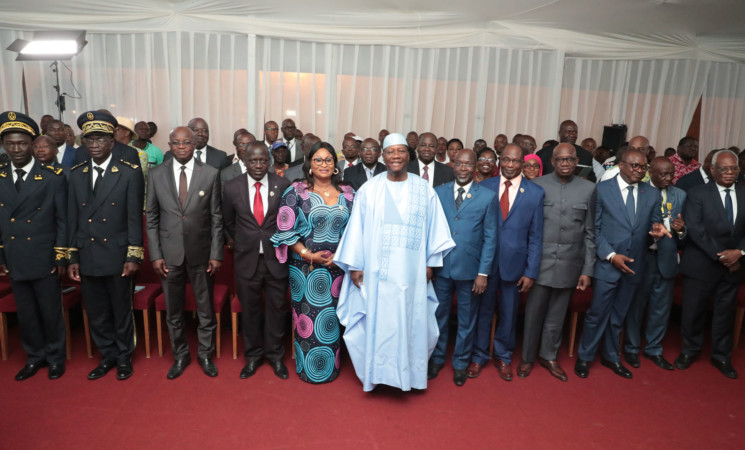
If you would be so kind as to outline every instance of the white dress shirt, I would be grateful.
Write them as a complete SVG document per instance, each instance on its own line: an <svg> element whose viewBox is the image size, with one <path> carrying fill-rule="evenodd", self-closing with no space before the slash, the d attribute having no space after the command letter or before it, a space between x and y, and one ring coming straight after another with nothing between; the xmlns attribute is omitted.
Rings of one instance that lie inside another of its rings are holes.
<svg viewBox="0 0 745 450"><path fill-rule="evenodd" d="M198 159L201 163L206 163L206 159L207 155L206 156L207 151L207 147L205 144L205 147L197 149L195 147L194 155L193 153L193 158ZM199 153L196 152L201 152Z"/></svg>
<svg viewBox="0 0 745 450"><path fill-rule="evenodd" d="M13 180L14 184L17 181L18 175L16 172L16 169L21 169L25 172L23 176L24 183L27 179L29 174L33 167L35 160L34 158L31 158L29 162L29 163L24 166L19 168L14 165L12 165L13 170L12 173Z"/></svg>
<svg viewBox="0 0 745 450"><path fill-rule="evenodd" d="M268 207L268 176L265 174L263 178L259 181L261 184L259 191L262 201L264 217L266 218ZM248 179L248 188L251 214L253 214L254 208L254 203L256 192L256 185L257 181L249 176ZM260 246L259 250L260 254L263 254L263 244L259 241Z"/></svg>
<svg viewBox="0 0 745 450"><path fill-rule="evenodd" d="M707 175L702 166L702 167L699 168L699 170L704 181L704 184L708 183L710 179L711 178Z"/></svg>
<svg viewBox="0 0 745 450"><path fill-rule="evenodd" d="M456 182L454 182L454 199L458 199L458 189L463 187L464 191L463 196L464 202L467 197L467 195L473 183L473 181L471 181L465 185L461 186Z"/></svg>
<svg viewBox="0 0 745 450"><path fill-rule="evenodd" d="M737 198L734 184L728 188L717 184L717 186L722 202L723 206L725 205L726 191L725 193L726 188L730 190L730 196L732 201L733 207L733 220L736 220L738 211ZM732 225L734 224L729 224Z"/></svg>
<svg viewBox="0 0 745 450"><path fill-rule="evenodd" d="M193 171L195 163L195 158L193 157L185 164L186 168L185 170L187 183L187 192L190 185L190 181ZM173 171L175 179L177 194L180 181L181 169L182 164L180 164L174 157L173 162Z"/></svg>
<svg viewBox="0 0 745 450"><path fill-rule="evenodd" d="M511 209L513 205L519 189L522 179L522 175L520 174L516 176L516 177L509 181L512 183L509 189L508 194L510 209ZM505 186L505 182L508 180L502 176L500 179L499 194L499 198L500 200L504 192Z"/></svg>
<svg viewBox="0 0 745 450"><path fill-rule="evenodd" d="M283 140L287 146L288 152L288 163L292 163L296 158L300 149L298 143L297 139L294 138L290 140L287 140L283 138Z"/></svg>
<svg viewBox="0 0 745 450"><path fill-rule="evenodd" d="M428 164L424 164L421 160L417 160L419 167L419 176L423 178L424 172L424 167L427 167L428 183L431 188L434 188L434 178L435 164L434 160Z"/></svg>
<svg viewBox="0 0 745 450"><path fill-rule="evenodd" d="M62 145L58 147L58 153L56 157L58 163L61 164L63 160L67 144L63 143Z"/></svg>
<svg viewBox="0 0 745 450"><path fill-rule="evenodd" d="M95 162L91 161L93 170L92 177L92 187L95 186L96 182L99 176L98 171L95 169L98 167L102 168L104 173L106 172L107 168L110 163L112 159L112 155L110 153L109 156L102 164L96 164Z"/></svg>

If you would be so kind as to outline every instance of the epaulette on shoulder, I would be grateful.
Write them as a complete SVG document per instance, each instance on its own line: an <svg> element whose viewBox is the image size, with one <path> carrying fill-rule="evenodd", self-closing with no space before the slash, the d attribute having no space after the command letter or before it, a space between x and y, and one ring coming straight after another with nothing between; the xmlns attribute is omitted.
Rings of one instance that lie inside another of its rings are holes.
<svg viewBox="0 0 745 450"><path fill-rule="evenodd" d="M51 165L42 165L43 168L50 171L56 175L58 175L58 176L63 174L63 169L58 167L55 167Z"/></svg>
<svg viewBox="0 0 745 450"><path fill-rule="evenodd" d="M128 166L133 169L138 169L139 167L139 165L130 163L129 161L121 160L120 161L121 163L127 166Z"/></svg>
<svg viewBox="0 0 745 450"><path fill-rule="evenodd" d="M5 163L0 163L0 169L2 169L6 168L11 164L7 162Z"/></svg>
<svg viewBox="0 0 745 450"><path fill-rule="evenodd" d="M86 165L87 163L88 165L88 161L84 161L72 167L71 170L74 170L78 168Z"/></svg>

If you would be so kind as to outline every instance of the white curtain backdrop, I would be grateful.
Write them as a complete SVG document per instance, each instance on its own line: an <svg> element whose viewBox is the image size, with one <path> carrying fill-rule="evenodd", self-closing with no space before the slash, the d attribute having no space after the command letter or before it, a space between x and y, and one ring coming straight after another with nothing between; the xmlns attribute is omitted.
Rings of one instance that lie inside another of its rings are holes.
<svg viewBox="0 0 745 450"><path fill-rule="evenodd" d="M638 134L647 137L660 156L666 147L676 147L679 139L686 135L706 82L710 63L696 60L646 60L630 61L594 60L578 58L566 58L561 104L561 118L576 120L579 130L579 139L592 136L600 144L603 132L603 126L611 124L626 124L628 128L628 139Z"/></svg>
<svg viewBox="0 0 745 450"><path fill-rule="evenodd" d="M200 115L211 125L211 143L231 153L233 131L244 126L262 139L264 121L292 117L303 132L313 132L336 145L344 133L352 131L361 136L376 137L381 127L394 131L431 131L439 136L460 137L469 147L475 139L484 137L491 146L495 134L529 133L540 142L556 137L559 120L572 119L578 122L581 138L591 136L600 141L604 124L627 123L630 135L644 134L658 150L675 144L686 133L699 98L704 94L701 147L745 144L743 118L745 101L743 65L684 59L637 60L602 60L568 57L558 50L496 48L492 47L414 48L391 45L364 45L306 42L242 34L171 31L167 32L115 34L89 33L84 51L67 63L73 74L60 64L61 91L74 95L71 78L83 98L68 100L64 120L73 126L78 115L89 109L107 108L117 115L156 122L161 127L154 143L165 150L168 130ZM22 110L21 73L25 70L31 116L38 119L43 113L55 113L54 75L47 62L14 62L16 54L2 49L0 53L0 110ZM0 29L3 48L19 37L30 38L32 33Z"/></svg>
<svg viewBox="0 0 745 450"><path fill-rule="evenodd" d="M702 100L700 148L707 152L713 149L737 146L742 150L745 146L745 68L742 64L724 63L713 63L707 81Z"/></svg>

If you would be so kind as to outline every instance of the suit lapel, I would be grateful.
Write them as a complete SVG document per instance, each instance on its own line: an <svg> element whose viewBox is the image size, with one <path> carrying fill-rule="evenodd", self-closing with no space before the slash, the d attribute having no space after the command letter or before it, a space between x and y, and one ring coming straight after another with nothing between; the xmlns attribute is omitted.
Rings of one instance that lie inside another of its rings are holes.
<svg viewBox="0 0 745 450"><path fill-rule="evenodd" d="M263 224L269 223L270 219L276 221L276 214L279 208L279 204L281 200L282 192L280 192L276 182L276 179L269 174L267 180L269 185L268 188L267 211Z"/></svg>
<svg viewBox="0 0 745 450"><path fill-rule="evenodd" d="M167 160L162 164L167 171L166 181L169 187L176 205L182 210L178 194L178 190L175 182L174 173L174 165L177 163L174 158L172 158Z"/></svg>
<svg viewBox="0 0 745 450"><path fill-rule="evenodd" d="M475 200L478 195L479 187L478 183L472 182L471 186L468 192L464 196L460 209L457 210L457 214L459 214L470 207L470 206ZM453 192L453 205L454 203L455 195Z"/></svg>
<svg viewBox="0 0 745 450"><path fill-rule="evenodd" d="M706 185L709 189L711 200L716 206L715 207L719 216L719 220L725 223L728 223L728 220L724 206L721 196L719 192L718 186L715 182L711 182ZM741 215L740 209L740 197L738 194L738 219ZM730 228L732 228L732 224L730 224Z"/></svg>
<svg viewBox="0 0 745 450"><path fill-rule="evenodd" d="M51 173L45 174L41 174L41 169L38 162L35 162L23 183L17 196L17 202L15 207L19 206L40 187L44 176L51 176ZM14 185L12 189L16 189Z"/></svg>
<svg viewBox="0 0 745 450"><path fill-rule="evenodd" d="M523 176L520 184L513 204L510 209L505 222L513 213L522 201L525 195L524 191L525 191L524 187L527 182ZM500 181L501 183L501 178Z"/></svg>
<svg viewBox="0 0 745 450"><path fill-rule="evenodd" d="M12 175L12 165L9 164L6 168L0 171L0 198L2 202L7 204L9 211L13 212L18 204L18 194L15 190Z"/></svg>
<svg viewBox="0 0 745 450"><path fill-rule="evenodd" d="M202 163L195 160L193 170L191 177L189 181L186 202L185 201L184 211L188 209L190 203L195 194L195 191L199 191L199 186L201 186L202 175L202 167L207 163ZM178 192L177 194L177 202L178 200Z"/></svg>
<svg viewBox="0 0 745 450"><path fill-rule="evenodd" d="M630 217L629 217L623 197L617 178L620 175L616 175L617 176L612 179L614 185L610 186L612 191L611 199L617 204L616 207L620 209L623 213L626 218L630 228L633 228L634 224ZM637 206L639 203L638 198L637 199ZM637 198L639 197L638 193L637 191ZM637 185L638 187L641 183Z"/></svg>
<svg viewBox="0 0 745 450"><path fill-rule="evenodd" d="M255 226L259 227L258 223L254 215L251 207L250 198L250 192L248 182L249 177L247 173L239 176L242 181L240 184L239 189L240 200L244 206L245 210L248 211L249 219Z"/></svg>

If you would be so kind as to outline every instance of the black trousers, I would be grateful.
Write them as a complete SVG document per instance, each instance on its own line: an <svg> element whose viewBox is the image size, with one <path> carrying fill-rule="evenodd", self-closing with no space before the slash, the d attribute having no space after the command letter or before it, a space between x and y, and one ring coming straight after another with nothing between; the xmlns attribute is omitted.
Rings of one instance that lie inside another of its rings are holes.
<svg viewBox="0 0 745 450"><path fill-rule="evenodd" d="M121 363L130 361L135 347L134 326L132 308L132 277L123 277L119 274L106 276L89 276L81 275L81 285L84 303L89 319L91 335L104 361L110 362Z"/></svg>
<svg viewBox="0 0 745 450"><path fill-rule="evenodd" d="M725 281L723 278L707 280L700 280L689 277L683 277L683 285L681 331L683 344L681 353L691 356L697 356L703 348L705 322L708 299L713 296L712 333L712 348L711 357L721 361L729 361L731 357L735 307L738 284Z"/></svg>
<svg viewBox="0 0 745 450"><path fill-rule="evenodd" d="M288 278L275 278L268 269L263 255L260 254L255 274L252 278L246 278L237 273L236 280L236 289L242 312L242 330L245 350L244 354L247 362L265 357L271 361L278 361L282 359L285 350L282 343L285 333L286 319L288 312L288 306L286 298L286 292L288 285ZM262 319L262 291L265 298L265 312Z"/></svg>
<svg viewBox="0 0 745 450"><path fill-rule="evenodd" d="M167 265L168 272L167 276L162 282L166 304L166 320L171 342L173 356L177 360L189 357L190 353L186 335L184 313L187 277L191 284L196 301L196 307L199 323L197 332L198 338L198 355L200 359L211 358L215 348L215 333L217 325L215 317L213 302L213 295L214 277L207 273L208 265L190 265L186 263L178 266Z"/></svg>
<svg viewBox="0 0 745 450"><path fill-rule="evenodd" d="M11 285L15 299L21 335L22 345L27 355L27 364L37 364L45 361L51 364L63 363L65 356L65 332L62 307L62 297L60 283L55 272L41 279L17 281L11 279Z"/></svg>

